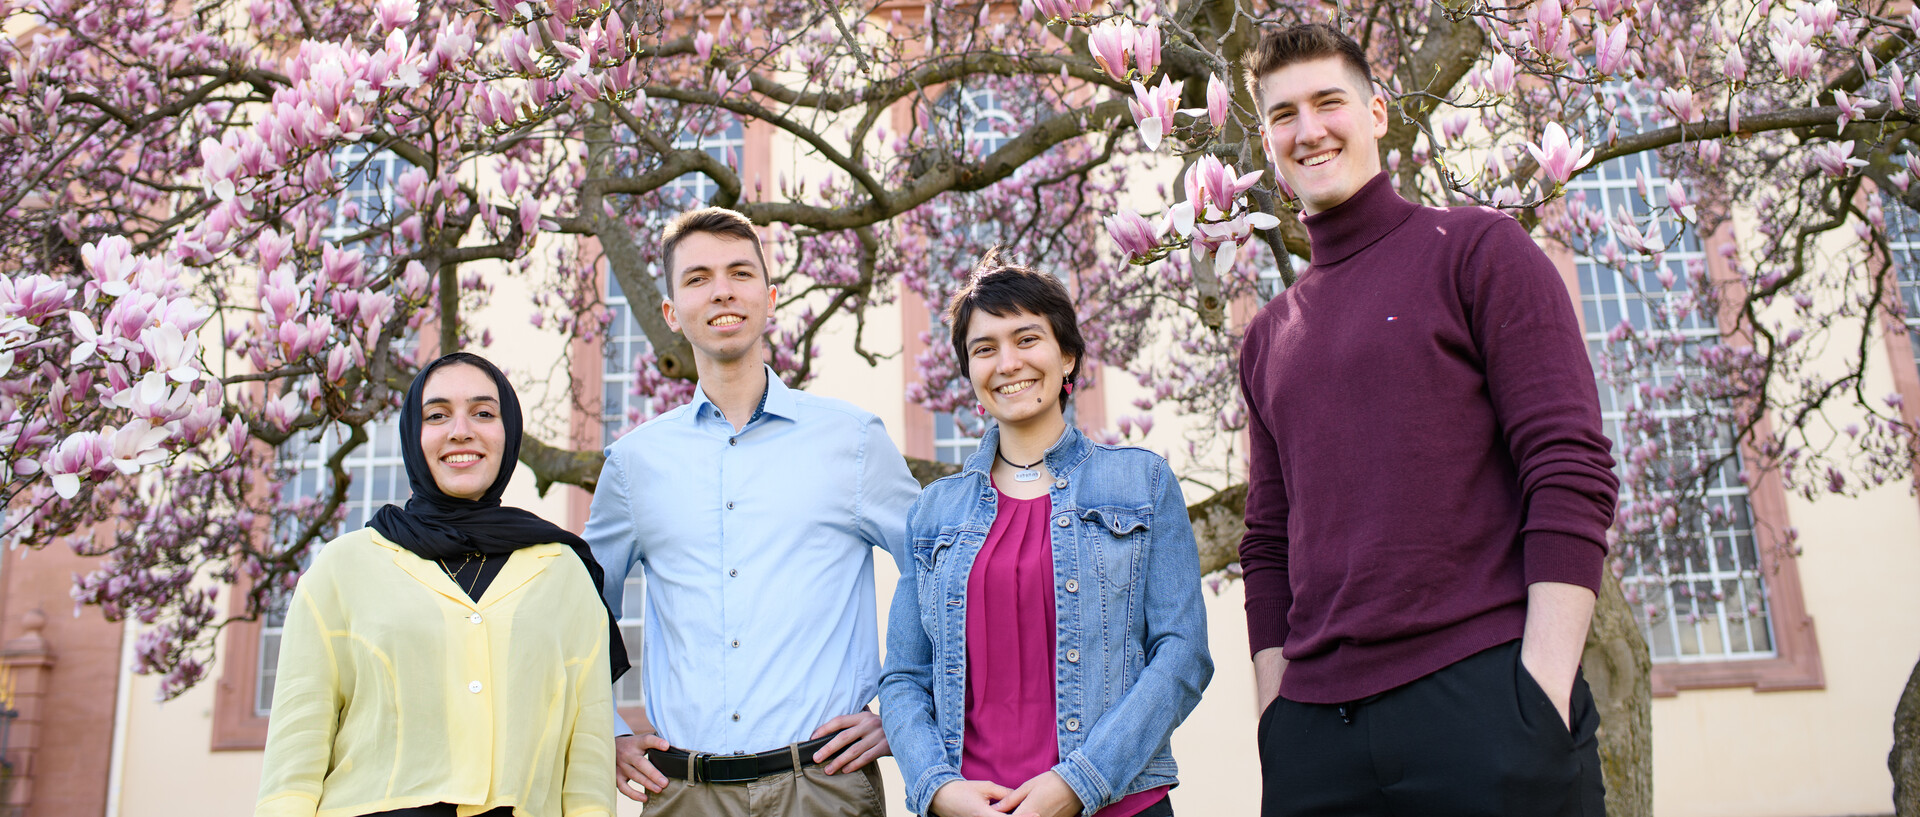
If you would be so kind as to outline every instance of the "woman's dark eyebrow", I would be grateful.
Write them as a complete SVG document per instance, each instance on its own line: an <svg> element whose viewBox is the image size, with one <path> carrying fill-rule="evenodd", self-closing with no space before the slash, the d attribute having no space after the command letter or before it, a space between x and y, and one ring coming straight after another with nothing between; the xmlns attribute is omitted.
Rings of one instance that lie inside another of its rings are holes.
<svg viewBox="0 0 1920 817"><path fill-rule="evenodd" d="M1017 335L1026 332L1033 331L1037 331L1043 328L1040 323L1035 323L1024 325L1011 330L1008 334ZM976 345L983 342L990 342L991 338L985 335L974 338L967 343L967 348L972 349Z"/></svg>
<svg viewBox="0 0 1920 817"><path fill-rule="evenodd" d="M452 405L453 401L449 398L436 396L434 397L429 397L423 400L423 408L428 405L435 404L441 404ZM499 403L498 397L488 395L473 397L468 399L468 403L472 404L485 402L494 403Z"/></svg>

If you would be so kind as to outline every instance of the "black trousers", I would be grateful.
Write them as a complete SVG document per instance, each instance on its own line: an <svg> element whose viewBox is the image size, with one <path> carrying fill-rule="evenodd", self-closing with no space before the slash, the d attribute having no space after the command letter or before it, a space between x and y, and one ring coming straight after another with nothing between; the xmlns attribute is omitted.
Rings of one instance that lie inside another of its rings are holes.
<svg viewBox="0 0 1920 817"><path fill-rule="evenodd" d="M1577 676L1570 705L1571 730L1561 721L1552 702L1520 663L1520 642L1514 641L1476 654L1411 683L1359 701L1340 705L1305 704L1278 698L1260 718L1258 740L1263 772L1263 817L1287 817L1371 815L1413 817L1605 817L1604 792L1596 733L1600 721L1585 679Z"/></svg>

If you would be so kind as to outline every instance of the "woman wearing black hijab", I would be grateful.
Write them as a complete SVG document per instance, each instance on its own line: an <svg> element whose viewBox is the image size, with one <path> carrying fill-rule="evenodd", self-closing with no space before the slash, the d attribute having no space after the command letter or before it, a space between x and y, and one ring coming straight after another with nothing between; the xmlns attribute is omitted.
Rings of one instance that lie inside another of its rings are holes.
<svg viewBox="0 0 1920 817"><path fill-rule="evenodd" d="M616 623L601 601L602 572L582 539L524 510L499 504L521 445L522 417L517 397L501 371L477 355L453 352L424 367L411 385L400 418L400 436L412 494L405 507L384 506L367 527L339 537L320 550L296 588L284 623L257 815L407 815L411 817L578 817L613 814L612 683L628 666Z"/></svg>

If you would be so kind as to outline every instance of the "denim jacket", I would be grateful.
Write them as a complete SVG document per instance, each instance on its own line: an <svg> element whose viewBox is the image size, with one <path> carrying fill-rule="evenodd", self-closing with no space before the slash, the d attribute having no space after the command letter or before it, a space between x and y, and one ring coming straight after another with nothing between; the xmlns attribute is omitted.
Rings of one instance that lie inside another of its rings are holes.
<svg viewBox="0 0 1920 817"><path fill-rule="evenodd" d="M1056 723L1060 760L1054 768L1080 799L1088 816L1128 794L1177 782L1168 739L1195 706L1212 675L1196 546L1178 482L1163 458L1142 449L1094 444L1071 425L1044 457L1053 478L1050 495L1056 625ZM910 555L893 598L880 696L882 721L906 784L909 809L927 814L934 794L945 783L960 779L966 688L967 579L997 512L997 494L988 477L997 448L998 429L991 429L963 471L929 484L907 515Z"/></svg>

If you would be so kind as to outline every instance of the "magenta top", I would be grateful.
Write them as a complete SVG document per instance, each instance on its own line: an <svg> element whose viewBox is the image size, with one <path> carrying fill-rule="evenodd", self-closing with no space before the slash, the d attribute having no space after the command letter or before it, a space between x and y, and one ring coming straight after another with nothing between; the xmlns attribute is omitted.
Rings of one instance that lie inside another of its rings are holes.
<svg viewBox="0 0 1920 817"><path fill-rule="evenodd" d="M961 774L969 780L986 780L1014 789L1059 763L1055 691L1055 618L1049 496L1018 500L999 492L997 515L974 563L967 585L967 680ZM1166 796L1167 787L1158 787L1127 796L1097 813L1093 817L1131 817Z"/></svg>

